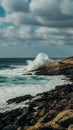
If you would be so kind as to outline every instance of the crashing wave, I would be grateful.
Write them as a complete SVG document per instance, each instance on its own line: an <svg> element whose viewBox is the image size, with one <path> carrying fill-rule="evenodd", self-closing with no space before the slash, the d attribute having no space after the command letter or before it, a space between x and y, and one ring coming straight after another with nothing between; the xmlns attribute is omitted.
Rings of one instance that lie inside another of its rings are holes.
<svg viewBox="0 0 73 130"><path fill-rule="evenodd" d="M33 61L32 60L28 60L27 62L27 66L25 66L25 73L29 72L36 69L42 65L43 65L49 62L53 62L52 61L47 55L48 54L43 53L39 53Z"/></svg>

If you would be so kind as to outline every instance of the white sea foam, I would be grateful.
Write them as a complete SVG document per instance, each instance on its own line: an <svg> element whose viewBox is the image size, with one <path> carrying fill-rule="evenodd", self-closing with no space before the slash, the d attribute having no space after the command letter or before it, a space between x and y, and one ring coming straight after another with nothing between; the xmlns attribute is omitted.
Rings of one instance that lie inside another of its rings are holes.
<svg viewBox="0 0 73 130"><path fill-rule="evenodd" d="M42 65L43 65L49 62L53 62L52 61L45 53L39 53L34 60L29 60L27 61L27 65L26 66L24 65L17 68L10 70L12 69L5 69L7 70L3 69L5 70L0 70L0 75L3 75L4 73L4 76L10 76L8 77L13 76L25 74L28 74L28 72L36 69Z"/></svg>
<svg viewBox="0 0 73 130"><path fill-rule="evenodd" d="M49 62L53 62L52 61L47 55L48 54L43 53L39 53L34 60L35 61L28 60L27 62L27 66L25 68L25 72L30 72L28 71L34 70L41 66L42 65L43 65Z"/></svg>
<svg viewBox="0 0 73 130"><path fill-rule="evenodd" d="M45 53L42 53L38 54L36 58L32 61L27 61L27 65L19 66L17 68L11 69L10 68L8 69L0 70L0 100L1 98L0 103L0 112L3 111L4 111L17 108L19 107L23 107L24 103L21 103L17 105L13 104L9 105L7 105L6 101L9 99L20 96L27 95L25 94L35 95L39 93L41 93L47 91L48 91L55 88L55 86L59 85L66 84L65 80L61 80L65 77L63 76L37 76L35 75L31 76L25 75L25 76L22 74L26 74L30 71L36 69L40 66L46 63L51 62L52 62L52 60L48 58L48 57Z"/></svg>
<svg viewBox="0 0 73 130"><path fill-rule="evenodd" d="M6 102L7 100L15 97L22 96L28 94L30 94L34 96L35 95L39 93L45 92L51 90L55 88L55 86L65 84L66 84L68 83L64 81L66 80L61 80L65 77L63 76L49 76L45 78L45 76L40 76L44 78L43 79L42 81L41 79L39 84L37 80L36 84L34 84L34 82L31 84L30 85L31 76L27 78L29 78L29 84L14 85L14 84L6 86L0 87L0 100L1 98L0 103L0 112L3 111L14 109L20 107L20 106L23 107L23 103L18 104L20 105L16 104L18 105L13 104L11 105L7 105Z"/></svg>

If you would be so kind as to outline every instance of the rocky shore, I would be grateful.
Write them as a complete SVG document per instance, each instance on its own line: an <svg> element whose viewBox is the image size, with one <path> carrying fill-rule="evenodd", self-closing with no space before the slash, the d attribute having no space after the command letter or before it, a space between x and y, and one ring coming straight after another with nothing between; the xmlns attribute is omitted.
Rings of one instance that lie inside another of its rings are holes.
<svg viewBox="0 0 73 130"><path fill-rule="evenodd" d="M58 61L53 62L43 65L37 69L35 70L34 70L36 75L62 75L60 74L65 75L73 75L73 57L71 57Z"/></svg>
<svg viewBox="0 0 73 130"><path fill-rule="evenodd" d="M40 67L36 70L36 74L39 75L51 75L64 74L68 76L68 78L71 82L71 84L56 86L54 90L49 91L38 94L35 96L27 95L19 97L14 98L7 101L8 104L16 103L14 104L20 103L24 101L28 101L25 107L16 109L14 110L3 112L5 113L0 113L0 130L73 130L73 57L72 57L65 59L61 61L58 61L47 64Z"/></svg>
<svg viewBox="0 0 73 130"><path fill-rule="evenodd" d="M28 105L28 106L23 108L19 108L15 110L7 111L9 112L0 113L0 130L73 130L73 83L71 84L70 84L59 86L55 86L57 87L53 90L39 94L34 97L30 96L31 95L26 95L21 97L15 98L8 101L7 101L9 104L14 102L17 103L22 102L24 100L28 100L29 98ZM73 79L72 75L70 78L71 82Z"/></svg>

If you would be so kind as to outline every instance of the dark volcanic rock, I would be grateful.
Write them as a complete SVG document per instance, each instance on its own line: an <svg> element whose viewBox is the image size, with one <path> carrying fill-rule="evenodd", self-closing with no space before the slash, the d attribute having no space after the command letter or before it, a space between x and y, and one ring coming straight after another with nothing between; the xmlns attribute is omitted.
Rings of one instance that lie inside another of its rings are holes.
<svg viewBox="0 0 73 130"><path fill-rule="evenodd" d="M7 102L8 104L15 103L19 103L25 101L29 99L29 100L33 98L33 96L29 95L26 95L18 97L11 99L10 98Z"/></svg>
<svg viewBox="0 0 73 130"><path fill-rule="evenodd" d="M57 87L53 90L39 94L28 103L28 107L16 109L17 110L12 110L8 112L2 113L0 113L0 129L3 130L68 130L72 130L73 118L73 84L66 84L68 85L55 86ZM21 98L22 100L23 102L23 98ZM29 95L28 97L30 97ZM19 100L20 102L20 99Z"/></svg>
<svg viewBox="0 0 73 130"><path fill-rule="evenodd" d="M2 129L5 130L17 130L17 126L11 125L8 126Z"/></svg>
<svg viewBox="0 0 73 130"><path fill-rule="evenodd" d="M27 109L26 107L23 113L18 119L16 124L19 126L29 126L29 125L33 124L32 119L33 119L32 116L34 112L34 110L30 105Z"/></svg>

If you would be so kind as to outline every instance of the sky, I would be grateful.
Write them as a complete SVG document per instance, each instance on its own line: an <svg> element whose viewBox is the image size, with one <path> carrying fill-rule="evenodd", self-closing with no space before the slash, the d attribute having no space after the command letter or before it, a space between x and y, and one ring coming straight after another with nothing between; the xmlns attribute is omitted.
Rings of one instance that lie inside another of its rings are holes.
<svg viewBox="0 0 73 130"><path fill-rule="evenodd" d="M47 54L50 57L66 57L73 56L73 0L0 0L0 57L34 57L39 53L43 52Z"/></svg>

